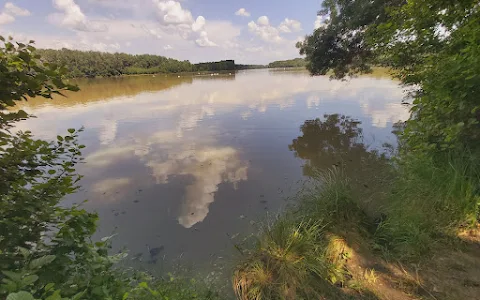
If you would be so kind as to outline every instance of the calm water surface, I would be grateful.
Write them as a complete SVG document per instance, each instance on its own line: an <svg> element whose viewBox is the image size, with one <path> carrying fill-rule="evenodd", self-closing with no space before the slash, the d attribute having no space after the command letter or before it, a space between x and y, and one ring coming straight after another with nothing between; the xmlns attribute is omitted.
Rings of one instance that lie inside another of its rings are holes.
<svg viewBox="0 0 480 300"><path fill-rule="evenodd" d="M263 70L243 72L230 75L197 77L147 76L79 81L81 91L49 102L33 99L22 107L39 118L22 122L21 129L31 129L37 137L52 139L58 134L64 134L67 128L86 127L80 141L87 146L84 152L87 161L77 169L84 177L81 191L67 199L69 203L90 199L85 208L99 212L100 222L97 237L118 233L113 243L115 251L125 247L138 259L128 261L139 268L161 269L178 260L204 270L206 266L218 267L234 250L233 244L255 229L255 222L281 210L300 185L312 163L327 168L336 162L330 151L346 151L352 165L362 156L345 145L345 130L335 124L320 128L309 120L335 114L350 116L363 131L362 141L367 149L379 149L383 143L396 143L391 131L393 123L408 118L408 110L402 104L403 92L396 82L386 79L363 77L346 82L331 81L326 77L311 77L305 72L276 72ZM157 249L159 259L152 265L148 247Z"/></svg>

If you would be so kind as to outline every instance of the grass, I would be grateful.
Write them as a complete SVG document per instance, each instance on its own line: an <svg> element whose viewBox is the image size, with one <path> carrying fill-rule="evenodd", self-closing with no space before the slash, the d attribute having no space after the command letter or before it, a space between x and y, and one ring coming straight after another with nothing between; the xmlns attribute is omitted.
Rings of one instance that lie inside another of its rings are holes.
<svg viewBox="0 0 480 300"><path fill-rule="evenodd" d="M204 281L168 274L168 277L164 278L157 278L145 273L139 273L134 276L136 287L129 292L126 299L158 299L163 300L167 299L186 300L217 300L224 299L215 291L215 287Z"/></svg>
<svg viewBox="0 0 480 300"><path fill-rule="evenodd" d="M475 226L478 220L479 199L478 194L478 177L468 160L463 157L456 157L450 156L442 159L442 163L437 163L431 158L424 158L412 157L401 162L398 175L384 211L387 218L380 223L375 233L375 238L377 242L393 252L394 257L404 260L419 260L440 242L447 242L458 235L458 229Z"/></svg>
<svg viewBox="0 0 480 300"><path fill-rule="evenodd" d="M323 236L323 226L322 222L309 221L305 222L296 222L292 217L285 217L270 223L263 229L263 233L259 238L255 249L249 253L248 257L235 271L233 283L235 292L239 299L296 299L300 297L308 297L318 296L317 292L328 272L329 266L325 257L325 250Z"/></svg>
<svg viewBox="0 0 480 300"><path fill-rule="evenodd" d="M318 174L312 184L298 195L298 205L264 226L257 238L256 246L245 253L245 257L238 265L233 277L234 287L238 299L323 299L344 299L348 294L335 292L340 287L352 286L358 293L351 297L378 299L362 290L363 286L374 287L380 277L374 268L367 268L354 279L349 269L349 262L352 251L348 244L349 234L354 233L369 244L375 259L383 259L405 262L427 261L428 255L432 250L456 242L459 229L475 226L478 221L480 204L478 195L479 185L478 176L466 156L450 156L439 159L406 156L386 166L394 176L382 182L377 188L387 192L366 194L357 192L356 180L348 177L338 168ZM372 201L377 208L372 212Z"/></svg>

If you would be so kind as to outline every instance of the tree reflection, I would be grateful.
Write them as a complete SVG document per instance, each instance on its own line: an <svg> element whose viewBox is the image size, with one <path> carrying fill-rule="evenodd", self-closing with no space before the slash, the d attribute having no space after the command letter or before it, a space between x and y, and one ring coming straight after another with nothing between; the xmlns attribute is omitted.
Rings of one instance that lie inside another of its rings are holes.
<svg viewBox="0 0 480 300"><path fill-rule="evenodd" d="M306 161L303 170L304 175L314 177L319 171L323 171L333 167L341 167L347 176L357 178L366 172L374 171L380 164L384 165L386 161L386 157L375 150L369 150L367 145L363 143L363 132L361 127L360 129L361 122L344 115L334 114L330 115L324 115L324 119L307 120L301 127L302 135L295 139L289 147L290 150L295 152L296 156Z"/></svg>

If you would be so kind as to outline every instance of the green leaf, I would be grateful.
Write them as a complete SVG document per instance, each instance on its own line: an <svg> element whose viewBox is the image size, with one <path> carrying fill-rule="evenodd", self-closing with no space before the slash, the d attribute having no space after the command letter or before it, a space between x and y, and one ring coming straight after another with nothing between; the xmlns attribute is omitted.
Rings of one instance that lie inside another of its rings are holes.
<svg viewBox="0 0 480 300"><path fill-rule="evenodd" d="M46 293L47 292L50 291L55 285L54 283L47 283L49 284L45 285L44 289Z"/></svg>
<svg viewBox="0 0 480 300"><path fill-rule="evenodd" d="M52 175L56 173L56 172L57 171L52 169L48 171L48 174Z"/></svg>
<svg viewBox="0 0 480 300"><path fill-rule="evenodd" d="M41 268L43 266L52 262L55 258L55 256L53 255L48 255L32 260L30 263L30 268L33 269Z"/></svg>
<svg viewBox="0 0 480 300"><path fill-rule="evenodd" d="M30 251L27 249L22 247L18 247L18 248L20 252L24 258L28 258L30 255Z"/></svg>
<svg viewBox="0 0 480 300"><path fill-rule="evenodd" d="M62 142L64 139L62 136L58 135L57 138L58 141Z"/></svg>
<svg viewBox="0 0 480 300"><path fill-rule="evenodd" d="M20 282L22 278L22 274L17 273L10 271L2 271L3 274L9 278L16 282Z"/></svg>
<svg viewBox="0 0 480 300"><path fill-rule="evenodd" d="M86 292L86 290L81 292L80 292L73 296L71 300L77 300L81 299Z"/></svg>
<svg viewBox="0 0 480 300"><path fill-rule="evenodd" d="M45 299L46 300L60 300L62 299L60 294L60 290L56 290L53 294Z"/></svg>
<svg viewBox="0 0 480 300"><path fill-rule="evenodd" d="M67 131L71 134L73 134L75 131L75 129L71 128L70 127Z"/></svg>
<svg viewBox="0 0 480 300"><path fill-rule="evenodd" d="M9 292L14 292L18 290L18 285L13 281L9 279L5 278L2 280L2 284L1 286L2 290Z"/></svg>
<svg viewBox="0 0 480 300"><path fill-rule="evenodd" d="M21 292L9 294L6 299L7 300L35 300L33 296L29 293L24 291L19 291Z"/></svg>
<svg viewBox="0 0 480 300"><path fill-rule="evenodd" d="M38 280L40 278L36 275L31 275L27 276L22 279L22 283L24 286L28 286L32 284Z"/></svg>

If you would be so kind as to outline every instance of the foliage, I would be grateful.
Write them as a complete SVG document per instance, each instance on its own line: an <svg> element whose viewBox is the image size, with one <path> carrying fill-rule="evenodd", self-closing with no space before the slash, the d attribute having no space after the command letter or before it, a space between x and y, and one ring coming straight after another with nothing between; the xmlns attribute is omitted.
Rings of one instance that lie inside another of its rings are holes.
<svg viewBox="0 0 480 300"><path fill-rule="evenodd" d="M389 255L393 255L397 258L418 260L426 256L439 242L448 242L453 239L461 228L474 228L480 217L480 196L478 192L478 167L472 167L473 163L467 155L462 156L445 155L442 159L448 163L439 163L432 158L414 156L400 161L396 178L392 183L392 188L382 210L385 217L379 224L375 232L375 240Z"/></svg>
<svg viewBox="0 0 480 300"><path fill-rule="evenodd" d="M96 215L89 213L77 206L67 207L58 206L61 198L78 190L77 182L81 177L75 172L74 165L81 161L81 149L84 147L76 142L79 131L69 128L67 136L58 136L56 142L47 142L33 139L30 132L11 133L13 124L11 116L19 113L8 113L3 110L19 101L38 96L48 98L65 90L77 90L77 88L63 83L61 79L63 70L52 64L41 62L32 43L14 45L9 39L1 49L0 83L2 87L1 104L2 111L0 145L0 171L2 179L0 186L0 268L3 273L0 277L2 284L0 288L0 295L24 291L38 297L56 299L61 296L66 297L88 297L92 299L102 299L121 294L125 284L117 279L116 272L110 269L114 259L107 256L106 242L91 244L90 237L95 231ZM28 117L26 113L22 113L22 118Z"/></svg>
<svg viewBox="0 0 480 300"><path fill-rule="evenodd" d="M1 36L0 40L3 45L0 49L0 82L1 86L0 93L0 116L1 120L0 129L4 130L10 127L11 123L26 118L27 114L23 111L13 112L5 112L5 108L14 106L16 101L20 101L25 100L29 97L39 96L50 99L52 94L59 94L65 90L76 90L76 87L66 84L62 82L60 73L61 69L56 64L40 63L38 54L34 54L35 49L32 44L33 41L27 44L19 43L15 45L10 37L7 41ZM5 133L0 131L0 137L3 137Z"/></svg>
<svg viewBox="0 0 480 300"><path fill-rule="evenodd" d="M65 206L60 204L63 197L76 191L81 177L75 170L75 165L82 161L81 150L85 146L78 144L78 135L82 130L69 129L66 136L57 136L55 143L34 139L30 132L12 132L16 122L28 117L25 112L15 112L13 107L16 102L39 96L48 98L67 90L76 91L77 87L66 84L61 80L64 70L55 65L41 60L31 42L27 46L18 42L16 46L9 38L0 49L0 109L1 113L0 126L0 225L0 297L8 300L29 299L192 299L215 299L216 295L200 283L195 285L182 279L172 277L168 280L151 278L143 274L129 274L125 270L114 268L114 264L127 255L123 253L112 256L108 255L110 236L94 243L90 239L96 228L97 215L83 210L79 205Z"/></svg>
<svg viewBox="0 0 480 300"><path fill-rule="evenodd" d="M479 128L480 112L480 103L477 96L480 91L480 76L478 72L480 68L480 26L478 21L480 14L478 10L475 15L463 22L459 28L451 33L448 43L439 51L427 59L423 65L424 69L420 72L421 82L421 90L417 93L412 110L414 116L408 121L404 136L408 143L408 149L435 152L462 152L467 148L478 156L480 132ZM403 72L405 79L409 77Z"/></svg>
<svg viewBox="0 0 480 300"><path fill-rule="evenodd" d="M295 58L295 59L280 61L275 61L269 64L268 67L269 68L297 68L304 67L306 66L306 62L305 59L301 58Z"/></svg>
<svg viewBox="0 0 480 300"><path fill-rule="evenodd" d="M65 66L68 71L64 74L69 77L76 77L117 76L125 74L143 74L166 73L191 72L193 68L192 64L188 61L180 61L173 59L155 55L132 55L124 53L110 53L91 51L70 50L65 48L60 50L43 49L37 51L41 56L43 61L60 65Z"/></svg>
<svg viewBox="0 0 480 300"><path fill-rule="evenodd" d="M169 299L192 300L215 300L220 299L219 295L208 287L203 282L192 279L189 279L168 274L168 277L164 278L156 278L144 273L135 274L136 285L127 292L124 296L125 299L133 300L148 299L171 300Z"/></svg>
<svg viewBox="0 0 480 300"><path fill-rule="evenodd" d="M369 71L372 65L382 65L393 69L402 82L415 88L411 119L407 123L406 129L403 135L408 151L426 151L432 153L458 151L468 148L475 152L479 149L478 138L479 104L476 96L480 82L479 70L480 26L478 20L480 16L478 1L471 0L453 1L422 0L408 1L399 0L355 1L333 0L324 2L321 14L328 17L327 22L304 41L298 44L301 53L306 55L309 69L313 74L325 74L332 68L336 78L342 78L347 75Z"/></svg>
<svg viewBox="0 0 480 300"><path fill-rule="evenodd" d="M393 8L398 7L403 4L406 0L361 0L357 1L341 0L327 0L322 3L322 8L317 14L325 19L325 23L314 31L312 35L308 35L303 42L298 42L296 47L300 49L300 54L306 55L307 69L314 75L324 75L332 69L334 72L334 77L340 78L357 73L371 72L371 64L376 61L376 57L374 53L374 47L366 43L366 40L373 35L375 26L387 21L389 17L385 8L389 7Z"/></svg>
<svg viewBox="0 0 480 300"><path fill-rule="evenodd" d="M205 71L210 71L235 70L235 61L233 60L224 60L226 61L198 63L194 65L194 71L200 71L198 72Z"/></svg>
<svg viewBox="0 0 480 300"><path fill-rule="evenodd" d="M264 65L256 65L240 64L236 64L235 67L236 70L240 70L257 69L263 69L268 67Z"/></svg>
<svg viewBox="0 0 480 300"><path fill-rule="evenodd" d="M37 50L43 61L48 63L65 66L64 76L75 78L80 77L105 77L125 75L148 74L192 72L240 70L245 69L260 68L265 66L249 65L236 65L234 60L230 60L192 64L188 61L180 61L162 56L145 54L139 55L134 55L123 53L111 53L92 51L69 50L64 48L60 50L44 49Z"/></svg>

